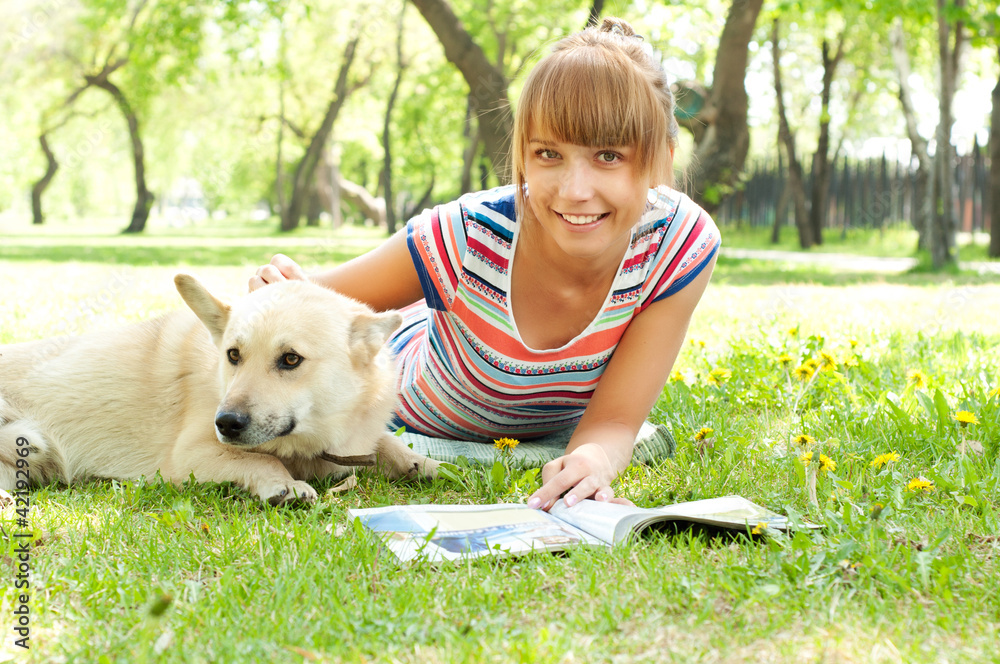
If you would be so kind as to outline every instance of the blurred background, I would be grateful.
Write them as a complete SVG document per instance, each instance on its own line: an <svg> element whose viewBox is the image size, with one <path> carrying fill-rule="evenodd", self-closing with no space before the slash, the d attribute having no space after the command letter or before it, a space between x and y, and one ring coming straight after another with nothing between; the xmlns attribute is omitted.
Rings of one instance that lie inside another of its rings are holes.
<svg viewBox="0 0 1000 664"><path fill-rule="evenodd" d="M299 228L363 224L393 231L418 210L469 191L506 183L511 109L526 71L555 41L608 14L630 21L674 80L683 137L677 160L677 185L711 211L733 238L752 244L807 248L860 233L898 233L901 255L923 252L936 269L956 262L960 245L980 247L981 258L1000 256L1000 236L990 210L1000 210L1000 157L990 129L1000 124L1000 13L994 0L799 1L717 0L605 2L501 0L205 0L1 0L0 22L0 234L72 228L111 233L213 227L245 235L296 233Z"/></svg>

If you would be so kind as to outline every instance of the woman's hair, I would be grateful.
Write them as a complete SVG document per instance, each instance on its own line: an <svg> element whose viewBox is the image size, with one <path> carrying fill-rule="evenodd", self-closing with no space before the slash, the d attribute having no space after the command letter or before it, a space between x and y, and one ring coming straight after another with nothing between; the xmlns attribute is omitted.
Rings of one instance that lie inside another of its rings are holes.
<svg viewBox="0 0 1000 664"><path fill-rule="evenodd" d="M679 130L674 114L674 99L664 70L629 24L618 18L605 18L600 26L593 26L557 42L552 51L534 67L526 80L517 105L511 151L512 165L519 209L523 211L525 200L525 162L530 130L559 141L594 147L633 146L639 174L649 178L650 186L673 183L671 151L676 144Z"/></svg>

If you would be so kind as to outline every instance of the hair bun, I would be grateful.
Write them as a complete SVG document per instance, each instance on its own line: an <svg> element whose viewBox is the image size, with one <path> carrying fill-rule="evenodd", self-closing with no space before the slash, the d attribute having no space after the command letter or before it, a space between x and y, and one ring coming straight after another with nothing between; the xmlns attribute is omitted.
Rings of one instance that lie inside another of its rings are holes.
<svg viewBox="0 0 1000 664"><path fill-rule="evenodd" d="M599 28L599 32L606 32L626 37L634 37L642 40L642 35L636 34L633 28L627 21L614 17L608 17L603 19L602 23Z"/></svg>

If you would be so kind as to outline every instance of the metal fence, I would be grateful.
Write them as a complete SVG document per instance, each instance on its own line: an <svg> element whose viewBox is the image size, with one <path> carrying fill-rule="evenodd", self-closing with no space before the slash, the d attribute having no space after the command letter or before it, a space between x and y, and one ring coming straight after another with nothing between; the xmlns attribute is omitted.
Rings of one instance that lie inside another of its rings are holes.
<svg viewBox="0 0 1000 664"><path fill-rule="evenodd" d="M910 164L883 155L879 158L861 160L841 158L832 165L826 228L840 229L859 228L881 228L901 222L910 222L915 203L923 193L917 191L915 157ZM733 225L746 224L755 227L773 225L785 187L786 173L783 165L773 158L749 162L742 188L726 198L715 216L720 222ZM953 182L953 198L959 231L989 232L991 219L988 184L989 168L988 149L976 142L968 154L957 157ZM781 225L794 225L794 206L789 198ZM807 206L813 179L811 170L806 171Z"/></svg>

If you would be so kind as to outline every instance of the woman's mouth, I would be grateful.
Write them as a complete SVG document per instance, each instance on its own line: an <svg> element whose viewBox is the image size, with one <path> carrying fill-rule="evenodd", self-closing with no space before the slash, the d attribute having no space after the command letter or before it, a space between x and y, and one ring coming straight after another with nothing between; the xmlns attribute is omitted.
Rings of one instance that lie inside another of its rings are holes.
<svg viewBox="0 0 1000 664"><path fill-rule="evenodd" d="M576 226L584 226L595 223L607 217L610 213L606 213L586 215L557 213L556 214L569 224Z"/></svg>

